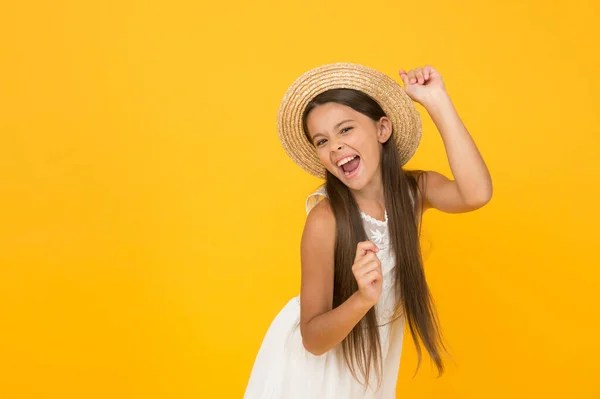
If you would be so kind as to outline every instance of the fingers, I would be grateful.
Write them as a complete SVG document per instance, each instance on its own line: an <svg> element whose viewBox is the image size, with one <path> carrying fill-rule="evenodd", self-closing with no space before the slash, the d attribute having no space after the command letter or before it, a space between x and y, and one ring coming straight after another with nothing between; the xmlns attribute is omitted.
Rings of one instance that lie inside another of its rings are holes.
<svg viewBox="0 0 600 399"><path fill-rule="evenodd" d="M355 261L352 267L352 271L358 286L359 290L367 299L376 301L378 297L378 294L372 290L372 285L376 285L383 281L382 267L381 263L376 254L378 250L374 243L367 241L357 244L357 253ZM382 288L379 285L379 290Z"/></svg>
<svg viewBox="0 0 600 399"><path fill-rule="evenodd" d="M369 251L376 252L379 250L378 248L373 242L369 241L366 241L358 243L357 248L355 259L355 261L369 253Z"/></svg>
<svg viewBox="0 0 600 399"><path fill-rule="evenodd" d="M368 258L363 261L355 263L352 267L352 271L354 275L357 279L374 270L381 272L381 263L377 257L372 253L373 257Z"/></svg>
<svg viewBox="0 0 600 399"><path fill-rule="evenodd" d="M378 261L380 260L373 260L371 261L366 263L356 268L356 272L362 276L371 272L374 270L378 270L381 271L381 262Z"/></svg>
<svg viewBox="0 0 600 399"><path fill-rule="evenodd" d="M424 84L425 80L423 73L423 69L422 68L418 68L416 69L415 70L415 76L419 84Z"/></svg>
<svg viewBox="0 0 600 399"><path fill-rule="evenodd" d="M424 69L425 70L426 70L428 74L428 78L437 73L437 71L430 65L426 65Z"/></svg>
<svg viewBox="0 0 600 399"><path fill-rule="evenodd" d="M354 270L355 279L357 280L359 287L382 279L382 274L381 265L379 261L374 261L368 263L361 267Z"/></svg>
<svg viewBox="0 0 600 399"><path fill-rule="evenodd" d="M377 281L382 278L382 274L381 263L376 254L378 250L377 246L369 240L358 244L357 247L357 253L355 261L352 267L352 271L359 286L363 286Z"/></svg>
<svg viewBox="0 0 600 399"><path fill-rule="evenodd" d="M382 275L380 270L373 270L366 274L365 274L363 279L366 284L372 284L382 280Z"/></svg>
<svg viewBox="0 0 600 399"><path fill-rule="evenodd" d="M414 69L407 72L403 69L399 70L400 77L405 85L412 84L424 84L428 81L430 77L435 71L431 66L427 65L423 68L419 67Z"/></svg>
<svg viewBox="0 0 600 399"><path fill-rule="evenodd" d="M415 70L412 70L408 72L408 75L410 84L415 84L417 81L415 74Z"/></svg>
<svg viewBox="0 0 600 399"><path fill-rule="evenodd" d="M426 65L423 70L424 77L426 81L429 80L430 74L431 76L432 70L433 69L430 65Z"/></svg>
<svg viewBox="0 0 600 399"><path fill-rule="evenodd" d="M402 80L405 85L408 85L409 83L409 79L407 73L407 72L402 69L400 69L399 73Z"/></svg>
<svg viewBox="0 0 600 399"><path fill-rule="evenodd" d="M377 256L374 252L369 252L368 254L361 258L356 261L353 265L356 269L362 269L367 266L366 265L371 263L374 262L379 262L379 258Z"/></svg>
<svg viewBox="0 0 600 399"><path fill-rule="evenodd" d="M371 262L378 261L379 261L379 259L377 255L373 252L370 252L364 256L359 262L360 264L364 265Z"/></svg>

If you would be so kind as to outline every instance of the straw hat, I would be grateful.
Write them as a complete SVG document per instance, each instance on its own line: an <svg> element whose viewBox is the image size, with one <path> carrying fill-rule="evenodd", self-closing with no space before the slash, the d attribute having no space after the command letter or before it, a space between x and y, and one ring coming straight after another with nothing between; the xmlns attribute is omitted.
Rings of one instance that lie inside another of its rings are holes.
<svg viewBox="0 0 600 399"><path fill-rule="evenodd" d="M313 145L307 139L304 133L302 123L302 115L308 103L317 95L331 89L348 88L359 90L376 100L392 123L393 127L393 134L399 151L401 164L404 165L414 154L419 144L422 132L421 119L412 100L398 83L388 76L374 69L358 64L340 62L317 67L306 72L296 79L283 96L279 109L277 119L278 134L284 150L293 161L309 173L320 178L325 178L325 169L320 162Z"/></svg>

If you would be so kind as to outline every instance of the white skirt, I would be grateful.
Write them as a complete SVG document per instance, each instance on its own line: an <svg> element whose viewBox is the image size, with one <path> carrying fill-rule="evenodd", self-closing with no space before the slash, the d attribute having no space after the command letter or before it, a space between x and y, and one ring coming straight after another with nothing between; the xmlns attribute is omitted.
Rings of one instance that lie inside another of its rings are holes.
<svg viewBox="0 0 600 399"><path fill-rule="evenodd" d="M383 377L379 387L375 384L369 388L355 380L344 361L340 345L319 356L313 355L304 348L300 331L300 305L299 296L291 299L273 320L264 338L256 358L243 399L365 399L396 399L396 385L402 348L404 329L404 316L379 328L383 359Z"/></svg>

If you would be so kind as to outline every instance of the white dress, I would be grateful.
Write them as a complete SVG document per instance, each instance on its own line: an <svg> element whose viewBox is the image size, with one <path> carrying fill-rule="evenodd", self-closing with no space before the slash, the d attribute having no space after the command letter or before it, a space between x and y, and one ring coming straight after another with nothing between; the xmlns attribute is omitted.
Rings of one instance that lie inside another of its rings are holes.
<svg viewBox="0 0 600 399"><path fill-rule="evenodd" d="M382 265L383 279L383 286L380 298L375 306L379 328L383 363L381 386L375 391L377 382L365 391L365 386L354 379L344 360L340 344L320 356L313 355L304 348L300 331L300 297L296 296L285 305L272 322L264 338L256 358L243 399L352 399L356 398L381 399L391 399L396 397L396 385L403 342L405 318L403 314L398 318L392 320L395 303L394 285L395 261L389 239L386 213L386 221L380 221L361 212L364 227L369 239L375 243L380 249L377 255ZM306 205L307 214L314 205L326 195L325 188L321 188L307 198Z"/></svg>

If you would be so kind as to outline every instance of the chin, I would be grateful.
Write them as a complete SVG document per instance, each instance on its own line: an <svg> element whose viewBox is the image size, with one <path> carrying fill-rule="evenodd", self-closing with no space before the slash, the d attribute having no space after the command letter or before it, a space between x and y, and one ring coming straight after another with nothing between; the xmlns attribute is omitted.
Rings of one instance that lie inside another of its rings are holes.
<svg viewBox="0 0 600 399"><path fill-rule="evenodd" d="M353 191L360 191L366 187L367 183L367 182L360 179L361 180L356 180L348 182L342 181L347 187Z"/></svg>
<svg viewBox="0 0 600 399"><path fill-rule="evenodd" d="M368 181L364 170L361 170L359 174L350 178L346 178L339 173L335 173L331 171L329 172L331 173L346 186L350 189L354 191L359 191L363 189L367 185Z"/></svg>

